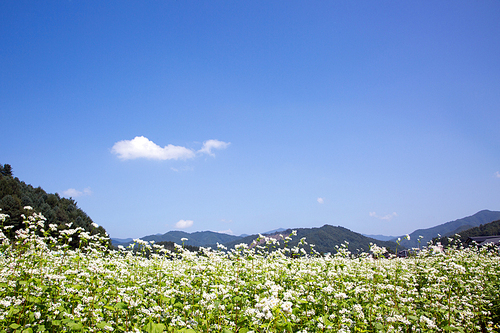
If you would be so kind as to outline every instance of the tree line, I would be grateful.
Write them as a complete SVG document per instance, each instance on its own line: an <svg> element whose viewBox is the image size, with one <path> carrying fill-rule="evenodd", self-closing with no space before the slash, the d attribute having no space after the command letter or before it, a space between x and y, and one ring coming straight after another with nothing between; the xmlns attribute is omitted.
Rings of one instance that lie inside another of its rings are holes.
<svg viewBox="0 0 500 333"><path fill-rule="evenodd" d="M52 194L45 191L40 187L35 187L20 180L13 176L13 171L11 165L7 164L0 164L0 203L1 213L10 215L5 221L3 226L13 226L8 232L4 231L9 238L14 238L16 231L25 227L23 221L24 219L22 215L26 216L30 215L34 212L41 213L46 219L46 229L48 229L48 224L56 224L59 230L81 227L92 235L97 234L104 236L107 234L104 228L100 226L96 227L91 218L82 210L77 206L77 202L71 198L60 197L58 193ZM78 246L79 241L76 235L70 245L74 246ZM29 205L32 209L26 209Z"/></svg>

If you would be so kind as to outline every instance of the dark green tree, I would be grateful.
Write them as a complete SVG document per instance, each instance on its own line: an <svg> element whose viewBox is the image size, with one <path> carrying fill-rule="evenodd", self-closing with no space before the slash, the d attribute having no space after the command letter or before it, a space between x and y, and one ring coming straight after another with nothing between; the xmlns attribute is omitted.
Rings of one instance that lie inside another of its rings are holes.
<svg viewBox="0 0 500 333"><path fill-rule="evenodd" d="M15 228L9 229L9 237L14 237L17 230L24 227L22 214L27 216L35 212L42 213L46 220L46 225L51 224L56 224L59 229L66 229L71 222L71 228L80 227L91 234L99 234L103 236L107 233L102 227L94 228L92 219L78 207L76 203L73 199L61 198L58 193L52 194L47 193L40 187L34 188L34 187L21 181L17 178L12 177L12 169L9 164L0 165L0 207L3 213L10 216L4 223L4 225L11 225ZM78 246L78 240L74 236L72 245ZM30 206L34 210L25 209L26 206Z"/></svg>
<svg viewBox="0 0 500 333"><path fill-rule="evenodd" d="M13 175L12 169L11 165L7 164L4 164L3 167L0 163L0 172L3 176L7 176L12 177Z"/></svg>

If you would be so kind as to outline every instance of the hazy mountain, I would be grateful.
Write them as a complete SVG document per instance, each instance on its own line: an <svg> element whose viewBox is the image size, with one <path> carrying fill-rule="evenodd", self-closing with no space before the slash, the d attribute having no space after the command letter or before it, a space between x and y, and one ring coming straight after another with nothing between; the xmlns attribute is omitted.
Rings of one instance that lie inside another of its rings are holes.
<svg viewBox="0 0 500 333"><path fill-rule="evenodd" d="M396 236L392 236L378 235L371 235L363 234L363 236L371 238L378 240L385 241L392 241L397 238Z"/></svg>
<svg viewBox="0 0 500 333"><path fill-rule="evenodd" d="M283 228L279 228L277 229L273 229L275 230L268 231L264 233L262 233L263 235L272 234L278 233L288 230Z"/></svg>
<svg viewBox="0 0 500 333"><path fill-rule="evenodd" d="M114 246L122 245L126 244L130 244L133 240L133 238L124 238L126 239L118 238L111 238L112 244Z"/></svg>
<svg viewBox="0 0 500 333"><path fill-rule="evenodd" d="M420 236L424 236L419 246L425 246L427 242L440 235L443 236L450 236L468 229L492 222L493 221L500 220L500 211L496 211L482 210L475 214L474 215L452 221L433 227L425 229L418 229L410 234L410 241L403 239L402 235L400 245L409 248L419 247L418 238Z"/></svg>

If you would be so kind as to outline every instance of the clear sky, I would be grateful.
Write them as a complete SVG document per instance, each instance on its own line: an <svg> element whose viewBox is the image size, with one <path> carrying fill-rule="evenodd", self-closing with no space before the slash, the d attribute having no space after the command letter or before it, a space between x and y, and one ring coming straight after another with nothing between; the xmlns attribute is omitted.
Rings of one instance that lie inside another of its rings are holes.
<svg viewBox="0 0 500 333"><path fill-rule="evenodd" d="M114 238L137 237L179 229L189 232L209 230L251 234L281 227L318 227L325 224L338 225L366 234L401 235L474 214L483 209L500 210L500 1L490 1L17 1L0 1L0 163L12 164L14 175L28 183L76 200L79 206Z"/></svg>

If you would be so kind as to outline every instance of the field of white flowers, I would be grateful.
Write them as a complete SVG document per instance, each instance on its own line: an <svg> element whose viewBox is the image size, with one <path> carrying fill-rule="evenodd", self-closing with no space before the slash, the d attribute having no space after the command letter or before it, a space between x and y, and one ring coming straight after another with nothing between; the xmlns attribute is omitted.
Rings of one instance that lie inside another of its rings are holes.
<svg viewBox="0 0 500 333"><path fill-rule="evenodd" d="M500 263L498 254L494 251L471 249L457 249L440 252L431 247L412 258L375 259L382 249L372 246L373 253L354 257L342 246L335 255L323 256L305 251L301 248L280 249L270 240L263 246L248 247L244 244L230 251L221 248L216 250L202 249L198 254L187 251L180 245L174 254L154 244L137 243L141 250L134 252L129 249L109 250L98 236L92 236L80 229L60 230L60 237L54 237L56 226L46 225L43 216L34 214L25 219L26 228L17 231L15 240L7 240L8 226L0 234L0 332L242 332L493 332L498 330ZM66 245L76 235L83 245L75 250ZM9 218L0 214L0 221Z"/></svg>

